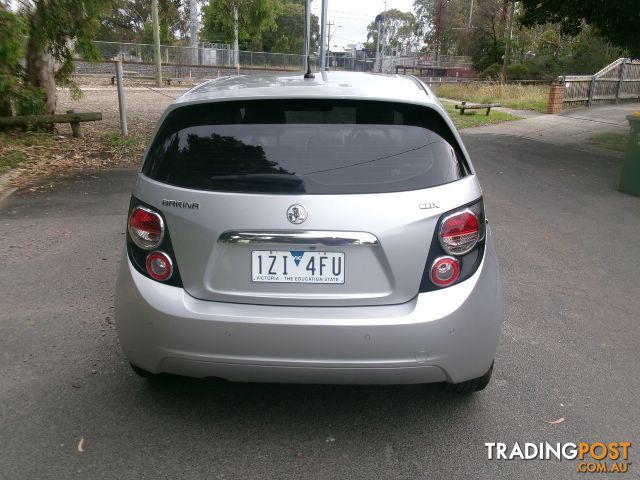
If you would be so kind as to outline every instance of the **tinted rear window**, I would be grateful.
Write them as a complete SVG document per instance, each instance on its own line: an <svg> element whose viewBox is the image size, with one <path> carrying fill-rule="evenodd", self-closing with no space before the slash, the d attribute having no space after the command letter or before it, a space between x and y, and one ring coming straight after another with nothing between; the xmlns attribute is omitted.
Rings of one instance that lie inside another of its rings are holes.
<svg viewBox="0 0 640 480"><path fill-rule="evenodd" d="M337 194L394 192L426 188L454 181L464 175L463 157L453 134L438 113L428 108L384 102L322 100L270 101L212 102L183 107L172 112L165 120L153 142L143 168L143 173L156 180L181 187L226 192Z"/></svg>

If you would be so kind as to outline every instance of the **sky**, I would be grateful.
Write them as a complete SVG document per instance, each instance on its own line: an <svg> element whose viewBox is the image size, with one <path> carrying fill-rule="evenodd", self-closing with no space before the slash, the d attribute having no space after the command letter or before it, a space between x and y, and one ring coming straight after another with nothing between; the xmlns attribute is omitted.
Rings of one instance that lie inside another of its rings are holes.
<svg viewBox="0 0 640 480"><path fill-rule="evenodd" d="M381 0L328 0L328 15L327 22L335 23L331 28L331 49L335 48L336 44L340 50L348 44L365 42L367 38L367 25L374 20L376 15L385 10L385 2ZM386 6L388 10L394 8L407 12L413 12L413 0L386 0ZM312 12L320 18L321 0L312 0L311 6Z"/></svg>

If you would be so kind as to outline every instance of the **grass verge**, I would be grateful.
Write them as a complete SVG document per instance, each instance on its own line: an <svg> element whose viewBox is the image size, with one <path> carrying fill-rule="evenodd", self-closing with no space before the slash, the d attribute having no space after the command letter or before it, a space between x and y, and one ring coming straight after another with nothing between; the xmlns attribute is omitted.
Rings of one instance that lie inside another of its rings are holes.
<svg viewBox="0 0 640 480"><path fill-rule="evenodd" d="M517 120L521 117L492 109L488 117L485 114L485 110L478 110L474 115L460 115L460 111L455 109L454 104L446 102L442 102L447 112L457 128L461 129L486 125L508 121Z"/></svg>
<svg viewBox="0 0 640 480"><path fill-rule="evenodd" d="M594 135L587 140L588 143L597 147L612 151L620 154L624 154L626 150L628 139L628 133L603 132Z"/></svg>
<svg viewBox="0 0 640 480"><path fill-rule="evenodd" d="M19 165L23 163L28 159L24 152L17 150L8 149L0 154L0 175Z"/></svg>
<svg viewBox="0 0 640 480"><path fill-rule="evenodd" d="M463 101L478 103L500 103L502 106L518 110L532 110L544 113L546 111L549 87L542 85L494 84L464 83L457 83L455 84L443 84L434 88L435 93L440 97Z"/></svg>

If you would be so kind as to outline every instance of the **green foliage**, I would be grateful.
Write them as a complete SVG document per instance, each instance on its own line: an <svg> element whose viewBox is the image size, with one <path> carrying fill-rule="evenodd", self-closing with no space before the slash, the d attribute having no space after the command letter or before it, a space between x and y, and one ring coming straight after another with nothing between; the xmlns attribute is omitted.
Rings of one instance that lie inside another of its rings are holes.
<svg viewBox="0 0 640 480"><path fill-rule="evenodd" d="M612 46L602 37L592 29L586 27L571 45L569 53L562 59L562 65L564 73L577 74L593 74L616 59L624 56L624 52Z"/></svg>
<svg viewBox="0 0 640 480"><path fill-rule="evenodd" d="M504 39L491 36L486 34L482 31L477 31L471 48L471 56L474 68L478 71L483 72L489 67L496 64L502 64L505 50L505 44Z"/></svg>
<svg viewBox="0 0 640 480"><path fill-rule="evenodd" d="M151 0L112 0L112 10L102 19L100 28L95 36L97 40L137 43L152 43L151 22ZM158 0L158 12L160 27L161 43L170 43L188 34L188 6L184 0Z"/></svg>
<svg viewBox="0 0 640 480"><path fill-rule="evenodd" d="M579 34L585 23L595 28L605 39L623 49L628 50L632 57L640 57L640 42L638 42L638 24L640 17L640 3L636 0L575 0L523 0L524 12L522 23L527 26L555 23L560 25L562 33L574 36Z"/></svg>
<svg viewBox="0 0 640 480"><path fill-rule="evenodd" d="M234 43L234 8L238 10L238 23L239 41L243 47L256 51L262 50L262 36L265 31L272 29L277 29L276 19L280 4L277 0L210 0L202 9L203 19L201 33L202 38L211 41L229 43Z"/></svg>
<svg viewBox="0 0 640 480"><path fill-rule="evenodd" d="M22 163L26 161L27 157L22 151L16 150L8 150L0 155L0 174L4 173L12 168L18 166Z"/></svg>
<svg viewBox="0 0 640 480"><path fill-rule="evenodd" d="M520 63L518 64L511 64L507 65L506 70L506 74L507 80L525 80L530 78L530 71L529 64L525 63Z"/></svg>
<svg viewBox="0 0 640 480"><path fill-rule="evenodd" d="M80 4L75 0L34 0L25 6L24 14L28 25L28 33L25 83L34 87L43 87L46 98L46 113L54 113L55 107L55 84L71 88L76 97L80 91L71 78L74 53L78 52L85 60L96 62L102 57L92 41L100 25L99 17L111 4L111 0L83 0ZM56 84L52 80L52 74Z"/></svg>
<svg viewBox="0 0 640 480"><path fill-rule="evenodd" d="M502 65L497 63L493 63L486 67L481 73L481 78L491 80L497 81L501 79Z"/></svg>
<svg viewBox="0 0 640 480"><path fill-rule="evenodd" d="M19 86L18 77L21 71L21 67L20 62L24 55L24 47L23 36L26 32L26 26L21 17L9 11L0 2L0 115L11 115L12 111L12 104Z"/></svg>
<svg viewBox="0 0 640 480"><path fill-rule="evenodd" d="M111 130L106 132L102 136L102 140L105 146L111 150L120 150L124 149L139 150L145 147L145 140L133 135L123 136L118 130Z"/></svg>
<svg viewBox="0 0 640 480"><path fill-rule="evenodd" d="M15 106L16 115L22 116L23 115L39 115L45 113L46 99L45 93L41 88L28 85L24 85L17 94L14 102Z"/></svg>
<svg viewBox="0 0 640 480"><path fill-rule="evenodd" d="M264 51L269 52L276 52L298 54L304 53L304 4L298 1L280 0L280 6L277 10L275 22L275 26L270 29L265 31L262 35L262 43ZM319 26L318 17L311 14L311 28L310 51L314 51L318 48Z"/></svg>
<svg viewBox="0 0 640 480"><path fill-rule="evenodd" d="M385 44L391 49L391 53L396 50L406 49L418 40L418 27L416 18L414 14L410 12L402 12L397 9L392 9L380 13L376 18L381 18L381 31L383 36L386 40ZM376 46L379 33L378 30L378 23L374 21L367 26L367 39Z"/></svg>

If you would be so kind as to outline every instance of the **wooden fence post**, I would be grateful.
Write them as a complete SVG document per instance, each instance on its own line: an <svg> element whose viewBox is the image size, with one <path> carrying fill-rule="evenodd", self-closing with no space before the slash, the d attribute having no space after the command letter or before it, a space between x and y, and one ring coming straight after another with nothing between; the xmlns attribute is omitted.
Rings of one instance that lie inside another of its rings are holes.
<svg viewBox="0 0 640 480"><path fill-rule="evenodd" d="M591 81L589 89L588 99L587 108L591 108L596 86L596 79L597 79L596 75L593 75Z"/></svg>
<svg viewBox="0 0 640 480"><path fill-rule="evenodd" d="M627 60L626 57L621 64L620 67L620 72L619 79L616 91L616 96L615 103L618 104L619 102L619 98L624 81L625 76L625 72Z"/></svg>

